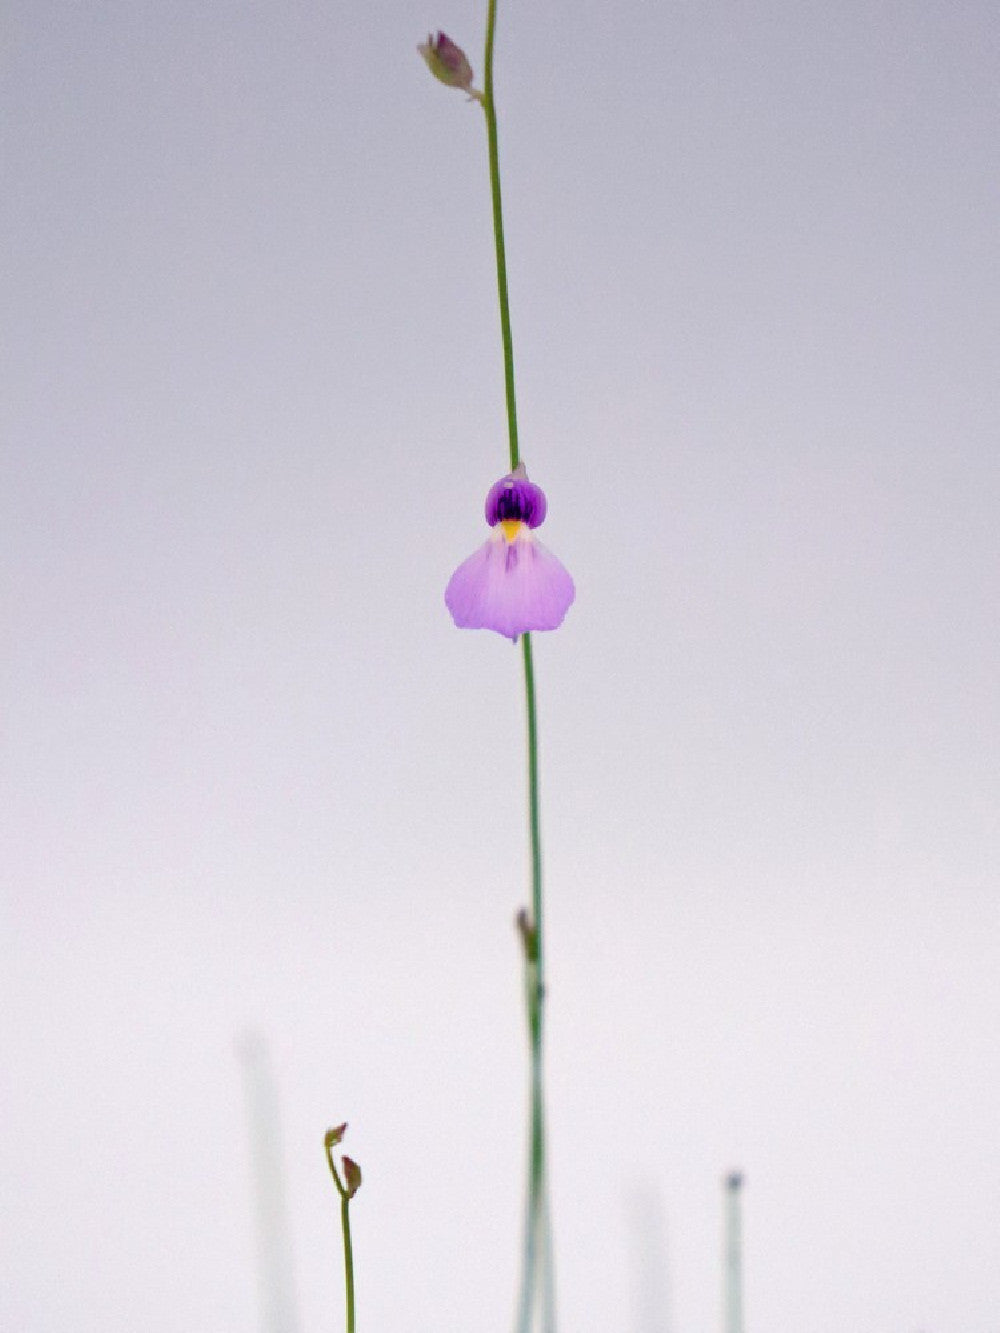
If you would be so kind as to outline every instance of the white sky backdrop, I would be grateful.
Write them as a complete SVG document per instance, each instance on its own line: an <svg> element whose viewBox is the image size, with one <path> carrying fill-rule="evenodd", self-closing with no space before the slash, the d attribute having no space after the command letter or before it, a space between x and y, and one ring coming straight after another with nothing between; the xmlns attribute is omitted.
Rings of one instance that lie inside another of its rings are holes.
<svg viewBox="0 0 1000 1333"><path fill-rule="evenodd" d="M441 600L449 572L483 537L482 498L507 464L484 133L480 111L429 79L414 46L439 25L480 59L485 3L22 3L8 8L3 60L5 332L0 499L3 610L0 1326L25 1333L311 1332L340 1326L342 1293L336 1202L322 1159L322 1131L343 1118L366 1181L354 1209L362 1330L509 1330L515 1289L524 1139L524 1052L514 914L527 895L519 658L500 637L454 631ZM744 1169L747 1333L999 1333L1000 1261L997 888L1000 853L998 66L1000 27L991 3L501 3L497 75L523 454L551 504L543 538L575 573L579 599L561 632L537 638L550 944L550 1089L562 1333L706 1333L719 1327L721 1176ZM281 1115L298 1312L259 1324L249 1130L238 1047L248 1030L265 1040Z"/></svg>

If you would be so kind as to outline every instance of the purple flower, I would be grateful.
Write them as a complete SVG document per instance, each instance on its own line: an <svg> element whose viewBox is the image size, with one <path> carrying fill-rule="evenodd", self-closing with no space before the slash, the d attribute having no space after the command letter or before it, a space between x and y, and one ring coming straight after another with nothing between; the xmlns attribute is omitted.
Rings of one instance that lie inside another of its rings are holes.
<svg viewBox="0 0 1000 1333"><path fill-rule="evenodd" d="M532 531L544 521L547 507L544 491L529 481L522 463L517 469L493 484L486 498L485 517L493 531L486 543L459 566L449 581L445 594L445 602L458 628L489 628L515 641L521 633L558 628L575 596L573 580L560 561L539 542Z"/></svg>

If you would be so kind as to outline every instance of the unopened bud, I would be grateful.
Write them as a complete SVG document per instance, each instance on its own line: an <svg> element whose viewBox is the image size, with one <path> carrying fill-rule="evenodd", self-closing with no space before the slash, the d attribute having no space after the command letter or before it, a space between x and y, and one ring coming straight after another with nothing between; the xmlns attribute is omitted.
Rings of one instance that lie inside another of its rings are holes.
<svg viewBox="0 0 1000 1333"><path fill-rule="evenodd" d="M338 1126L330 1129L324 1135L324 1142L325 1146L328 1151L338 1144L343 1140L347 1127L346 1122Z"/></svg>
<svg viewBox="0 0 1000 1333"><path fill-rule="evenodd" d="M439 31L436 36L430 35L425 43L419 44L417 48L434 76L447 86L460 88L473 98L482 101L482 94L472 86L474 74L471 65L463 50L452 41L445 33Z"/></svg>
<svg viewBox="0 0 1000 1333"><path fill-rule="evenodd" d="M347 1197L351 1198L356 1194L362 1183L362 1174L359 1166L354 1160L345 1155L342 1160L343 1165L345 1188Z"/></svg>
<svg viewBox="0 0 1000 1333"><path fill-rule="evenodd" d="M537 931L532 923L528 910L522 907L517 913L516 925L520 935L525 956L528 963L536 963L538 959L538 940Z"/></svg>

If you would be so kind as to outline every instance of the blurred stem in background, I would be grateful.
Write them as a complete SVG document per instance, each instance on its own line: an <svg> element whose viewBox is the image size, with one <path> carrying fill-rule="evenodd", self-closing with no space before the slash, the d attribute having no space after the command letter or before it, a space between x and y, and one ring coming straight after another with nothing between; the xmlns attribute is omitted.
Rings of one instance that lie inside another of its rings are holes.
<svg viewBox="0 0 1000 1333"><path fill-rule="evenodd" d="M541 850L540 829L537 718L531 634L521 635L527 726L529 830L531 854L531 915L522 912L518 919L524 952L526 998L530 1051L530 1135L521 1285L518 1315L519 1333L529 1333L536 1308L540 1305L545 1333L555 1333L553 1270L547 1189L543 1069L543 1016L545 989ZM510 464L511 472L521 463L518 439L512 338L507 283L493 67L497 0L489 0L485 45L483 106L487 125L492 208L504 367Z"/></svg>
<svg viewBox="0 0 1000 1333"><path fill-rule="evenodd" d="M276 1091L265 1042L258 1034L247 1032L239 1041L237 1049L242 1066L246 1111L249 1130L254 1190L261 1333L298 1333L299 1321L297 1313L281 1151L280 1119Z"/></svg>
<svg viewBox="0 0 1000 1333"><path fill-rule="evenodd" d="M725 1177L724 1300L724 1333L743 1333L742 1252L741 1195L743 1175L734 1170Z"/></svg>

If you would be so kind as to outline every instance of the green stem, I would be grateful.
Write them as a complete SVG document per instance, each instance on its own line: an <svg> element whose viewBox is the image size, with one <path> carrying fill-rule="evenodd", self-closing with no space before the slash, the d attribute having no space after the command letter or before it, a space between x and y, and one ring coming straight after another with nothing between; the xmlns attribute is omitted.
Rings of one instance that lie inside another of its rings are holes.
<svg viewBox="0 0 1000 1333"><path fill-rule="evenodd" d="M543 937L542 866L541 847L537 718L531 634L525 633L522 638L527 725L529 824L531 855L532 898L532 924L535 944L535 988L538 1006L539 1030L541 1023L541 1001L544 994L544 960Z"/></svg>
<svg viewBox="0 0 1000 1333"><path fill-rule="evenodd" d="M543 1014L545 990L544 931L537 718L531 634L522 635L527 731L529 828L531 859L533 956L526 961L527 1004L530 1047L530 1127L528 1217L528 1241L525 1253L531 1257L523 1277L522 1306L540 1293L549 1265L543 1267L541 1284L539 1278L539 1253L547 1244L545 1233L548 1210L546 1198L545 1121L543 1078Z"/></svg>
<svg viewBox="0 0 1000 1333"><path fill-rule="evenodd" d="M355 1301L353 1255L350 1227L349 1206L353 1191L342 1182L334 1160L331 1141L326 1141L325 1149L329 1167L336 1188L341 1200L341 1219L344 1255L346 1303L346 1333L355 1333ZM333 1142L339 1142L339 1137Z"/></svg>
<svg viewBox="0 0 1000 1333"><path fill-rule="evenodd" d="M344 1251L346 1299L346 1325L347 1333L355 1333L355 1303L353 1258L349 1212L350 1196L345 1192L341 1200L341 1215Z"/></svg>
<svg viewBox="0 0 1000 1333"><path fill-rule="evenodd" d="M531 946L525 948L526 1001L530 1048L530 1140L522 1272L518 1323L519 1333L530 1333L535 1305L540 1297L547 1333L554 1333L551 1242L547 1188L543 1078L543 1010L545 981L543 935L542 868L540 829L537 717L531 635L522 634L523 664L527 725L529 824L532 887ZM485 49L483 105L487 123L491 193L505 381L505 388L511 472L520 464L517 424L514 370L504 238L493 70L496 12L496 0L489 0Z"/></svg>
<svg viewBox="0 0 1000 1333"><path fill-rule="evenodd" d="M484 88L483 105L487 123L490 176L498 287L505 374L505 389L511 472L515 469L520 461L518 441L512 341L509 308L499 166L499 155L493 79L493 56L496 14L496 0L489 0L484 67Z"/></svg>

